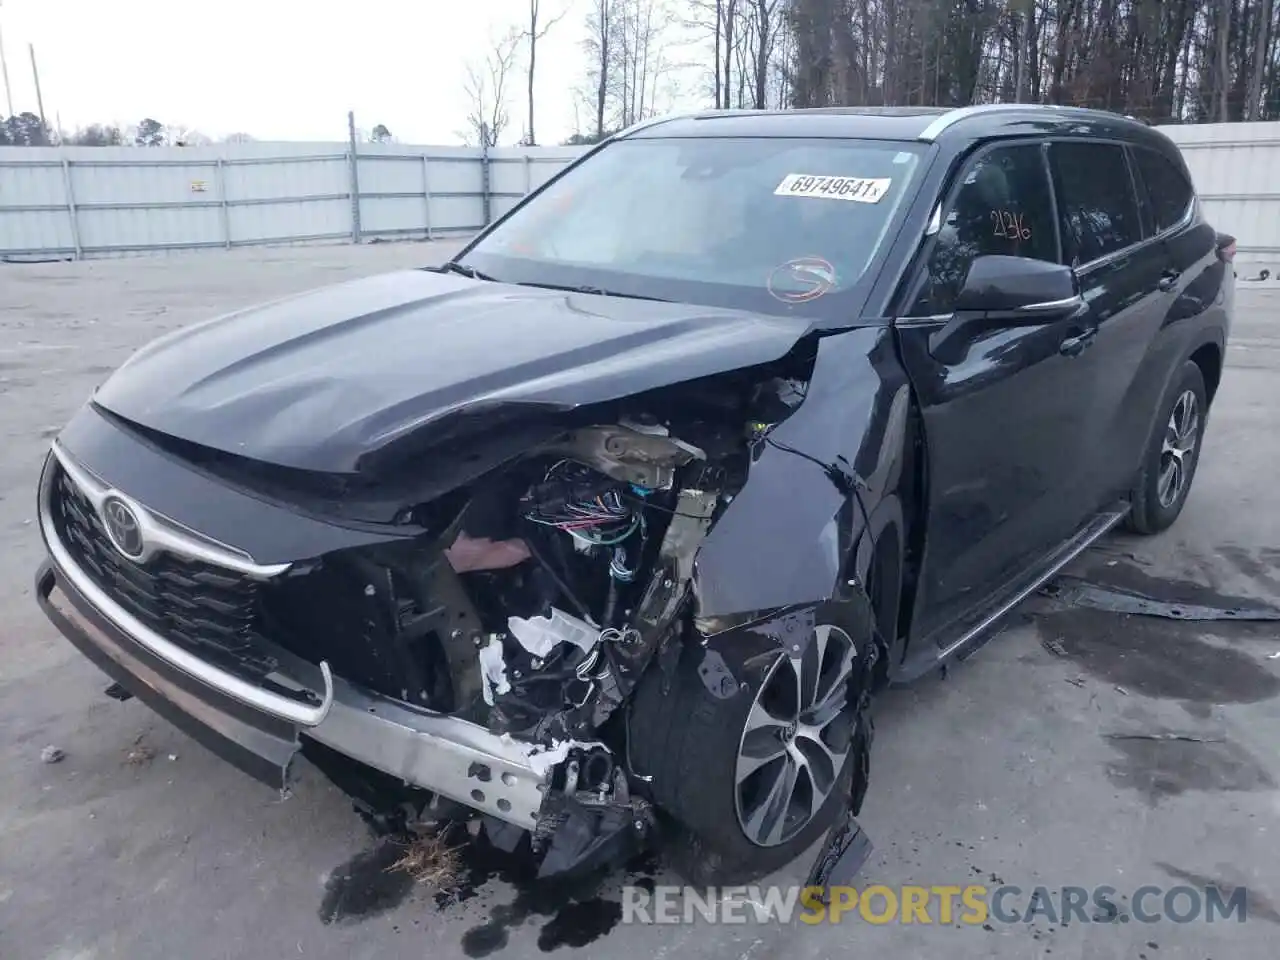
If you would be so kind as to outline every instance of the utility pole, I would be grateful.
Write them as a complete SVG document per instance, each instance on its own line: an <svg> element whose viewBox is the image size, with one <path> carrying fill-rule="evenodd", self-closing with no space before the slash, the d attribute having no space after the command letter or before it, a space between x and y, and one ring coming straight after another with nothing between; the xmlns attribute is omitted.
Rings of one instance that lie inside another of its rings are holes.
<svg viewBox="0 0 1280 960"><path fill-rule="evenodd" d="M7 68L7 61L5 56L2 30L0 30L0 75L3 79L7 106L7 116L14 116L12 97Z"/></svg>
<svg viewBox="0 0 1280 960"><path fill-rule="evenodd" d="M42 126L47 132L48 128L45 116L41 91L39 77L33 43L29 43L29 52L37 101L38 111Z"/></svg>

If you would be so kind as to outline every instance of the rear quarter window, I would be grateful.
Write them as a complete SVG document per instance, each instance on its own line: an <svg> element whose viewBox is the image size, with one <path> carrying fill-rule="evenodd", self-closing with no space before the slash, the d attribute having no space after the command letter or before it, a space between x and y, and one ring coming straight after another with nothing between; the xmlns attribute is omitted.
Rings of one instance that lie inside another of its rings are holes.
<svg viewBox="0 0 1280 960"><path fill-rule="evenodd" d="M1132 152L1139 174L1145 185L1155 226L1157 232L1169 229L1181 221L1185 216L1193 198L1193 188L1180 167L1169 158L1153 150L1145 148L1134 148Z"/></svg>

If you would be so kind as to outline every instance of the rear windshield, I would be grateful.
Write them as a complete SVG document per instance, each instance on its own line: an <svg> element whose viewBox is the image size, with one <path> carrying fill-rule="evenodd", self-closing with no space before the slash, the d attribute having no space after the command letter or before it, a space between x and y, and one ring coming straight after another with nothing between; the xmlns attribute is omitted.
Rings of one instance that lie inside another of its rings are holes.
<svg viewBox="0 0 1280 960"><path fill-rule="evenodd" d="M868 273L912 189L921 154L915 144L852 140L736 139L624 139L610 145L568 172L510 216L462 257L461 262L501 281L593 287L616 293L777 313L846 319L852 296Z"/></svg>

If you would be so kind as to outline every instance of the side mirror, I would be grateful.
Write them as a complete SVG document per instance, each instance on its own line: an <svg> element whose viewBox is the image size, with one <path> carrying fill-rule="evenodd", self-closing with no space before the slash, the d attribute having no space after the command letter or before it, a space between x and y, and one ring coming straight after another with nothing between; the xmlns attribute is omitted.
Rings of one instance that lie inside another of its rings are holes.
<svg viewBox="0 0 1280 960"><path fill-rule="evenodd" d="M1046 314L1070 312L1082 303L1074 273L1070 267L1027 258L999 255L985 255L973 260L954 306L956 313L1010 314L1011 318L1021 315L1036 317Z"/></svg>
<svg viewBox="0 0 1280 960"><path fill-rule="evenodd" d="M954 314L946 324L929 337L929 352L944 363L960 362L965 345L978 329L1036 324L1072 314L1085 306L1074 272L1070 267L1027 258L999 255L984 255L973 260L954 305Z"/></svg>

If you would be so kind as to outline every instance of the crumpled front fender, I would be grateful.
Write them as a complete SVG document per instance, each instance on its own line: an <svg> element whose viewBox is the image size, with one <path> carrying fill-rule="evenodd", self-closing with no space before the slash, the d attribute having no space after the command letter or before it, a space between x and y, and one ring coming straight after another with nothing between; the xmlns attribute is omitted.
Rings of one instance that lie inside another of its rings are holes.
<svg viewBox="0 0 1280 960"><path fill-rule="evenodd" d="M804 402L756 446L746 484L720 516L700 548L695 566L696 615L701 619L742 617L746 613L819 602L835 595L838 578L847 570L864 576L875 540L889 524L901 524L902 508L900 498L910 398L906 376L897 359L889 327L848 330L822 338ZM861 508L850 493L855 483L861 492ZM856 543L859 553L850 567L850 552ZM872 536L862 537L869 520Z"/></svg>

